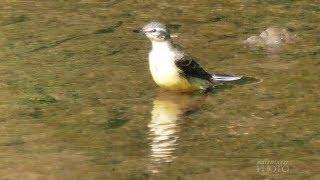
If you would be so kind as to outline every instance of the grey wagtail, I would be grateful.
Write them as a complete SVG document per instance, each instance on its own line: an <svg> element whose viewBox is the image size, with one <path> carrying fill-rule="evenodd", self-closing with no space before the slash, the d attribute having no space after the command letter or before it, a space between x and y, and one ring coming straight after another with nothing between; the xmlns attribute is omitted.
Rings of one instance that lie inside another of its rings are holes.
<svg viewBox="0 0 320 180"><path fill-rule="evenodd" d="M206 91L212 88L216 84L220 82L239 80L242 77L240 76L218 75L209 73L205 70L191 57L187 55L182 51L176 48L172 42L169 32L165 25L158 22L151 22L143 27L141 31L152 43L152 49L149 53L149 67L154 81L161 87L165 89L185 92L198 90L202 90Z"/></svg>

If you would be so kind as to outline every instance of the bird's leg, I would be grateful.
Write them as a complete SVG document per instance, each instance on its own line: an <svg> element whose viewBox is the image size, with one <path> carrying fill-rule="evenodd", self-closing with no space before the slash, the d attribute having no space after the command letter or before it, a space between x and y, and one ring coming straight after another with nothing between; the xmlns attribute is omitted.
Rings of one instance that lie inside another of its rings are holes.
<svg viewBox="0 0 320 180"><path fill-rule="evenodd" d="M204 90L203 93L203 94L207 95L209 93L213 91L213 86L210 86Z"/></svg>

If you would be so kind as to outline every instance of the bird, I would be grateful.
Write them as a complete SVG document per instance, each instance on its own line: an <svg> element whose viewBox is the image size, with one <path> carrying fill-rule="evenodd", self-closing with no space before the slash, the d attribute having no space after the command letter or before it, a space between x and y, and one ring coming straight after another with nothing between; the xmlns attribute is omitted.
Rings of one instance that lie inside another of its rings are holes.
<svg viewBox="0 0 320 180"><path fill-rule="evenodd" d="M173 42L169 31L165 25L159 22L150 22L141 28L140 32L144 35L150 40L152 44L152 48L149 54L148 61L149 59L149 67L152 77L156 84L162 88L167 90L184 92L201 91L211 91L214 86L222 82L239 80L243 76L238 76L215 74L210 73L203 68L197 63L196 59L192 57L185 53L176 46Z"/></svg>

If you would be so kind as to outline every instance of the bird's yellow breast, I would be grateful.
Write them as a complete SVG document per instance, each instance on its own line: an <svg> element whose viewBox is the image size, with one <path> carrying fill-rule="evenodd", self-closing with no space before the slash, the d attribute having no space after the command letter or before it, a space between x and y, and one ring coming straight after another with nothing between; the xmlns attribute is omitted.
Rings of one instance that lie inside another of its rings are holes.
<svg viewBox="0 0 320 180"><path fill-rule="evenodd" d="M170 49L170 47L165 42L164 44L160 43L153 43L153 48L149 55L149 67L154 81L161 87L169 90L182 91L192 91L201 89L205 89L209 87L209 83L205 80L197 78L187 78L181 75L181 71L175 64L175 51Z"/></svg>
<svg viewBox="0 0 320 180"><path fill-rule="evenodd" d="M184 77L180 75L179 70L175 65L174 62L173 55L169 53L150 53L149 58L149 66L153 79L160 87L171 90L188 91L196 90L195 89L191 83Z"/></svg>
<svg viewBox="0 0 320 180"><path fill-rule="evenodd" d="M188 80L178 74L170 74L172 75L165 74L167 75L159 74L153 74L153 78L156 83L161 87L166 89L180 91L192 91L198 89L198 88L193 86Z"/></svg>
<svg viewBox="0 0 320 180"><path fill-rule="evenodd" d="M160 56L156 57L156 58L151 56L149 63L149 67L154 81L161 87L170 90L187 92L196 90L205 89L209 87L209 83L205 80L204 80L197 78L190 78L188 79L186 78L180 74L180 70L176 67L173 61L168 60L168 57L163 59L158 59L158 57L162 57Z"/></svg>

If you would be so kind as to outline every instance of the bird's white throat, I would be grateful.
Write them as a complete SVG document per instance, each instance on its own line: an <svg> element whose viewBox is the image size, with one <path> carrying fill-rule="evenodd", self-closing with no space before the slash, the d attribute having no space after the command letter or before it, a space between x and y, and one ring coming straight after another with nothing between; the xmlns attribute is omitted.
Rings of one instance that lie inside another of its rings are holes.
<svg viewBox="0 0 320 180"><path fill-rule="evenodd" d="M152 51L163 51L163 52L167 51L171 51L173 47L171 41L152 41Z"/></svg>
<svg viewBox="0 0 320 180"><path fill-rule="evenodd" d="M173 49L173 47L170 41L152 41L152 49L149 54L149 62L151 66L157 66L157 69L162 68L168 69L168 66L173 66L174 64L174 59L175 53Z"/></svg>
<svg viewBox="0 0 320 180"><path fill-rule="evenodd" d="M156 69L164 69L162 68L166 69L171 66L174 66L174 59L175 53L172 45L170 41L152 41L152 49L149 54L149 62L151 66L156 66Z"/></svg>

